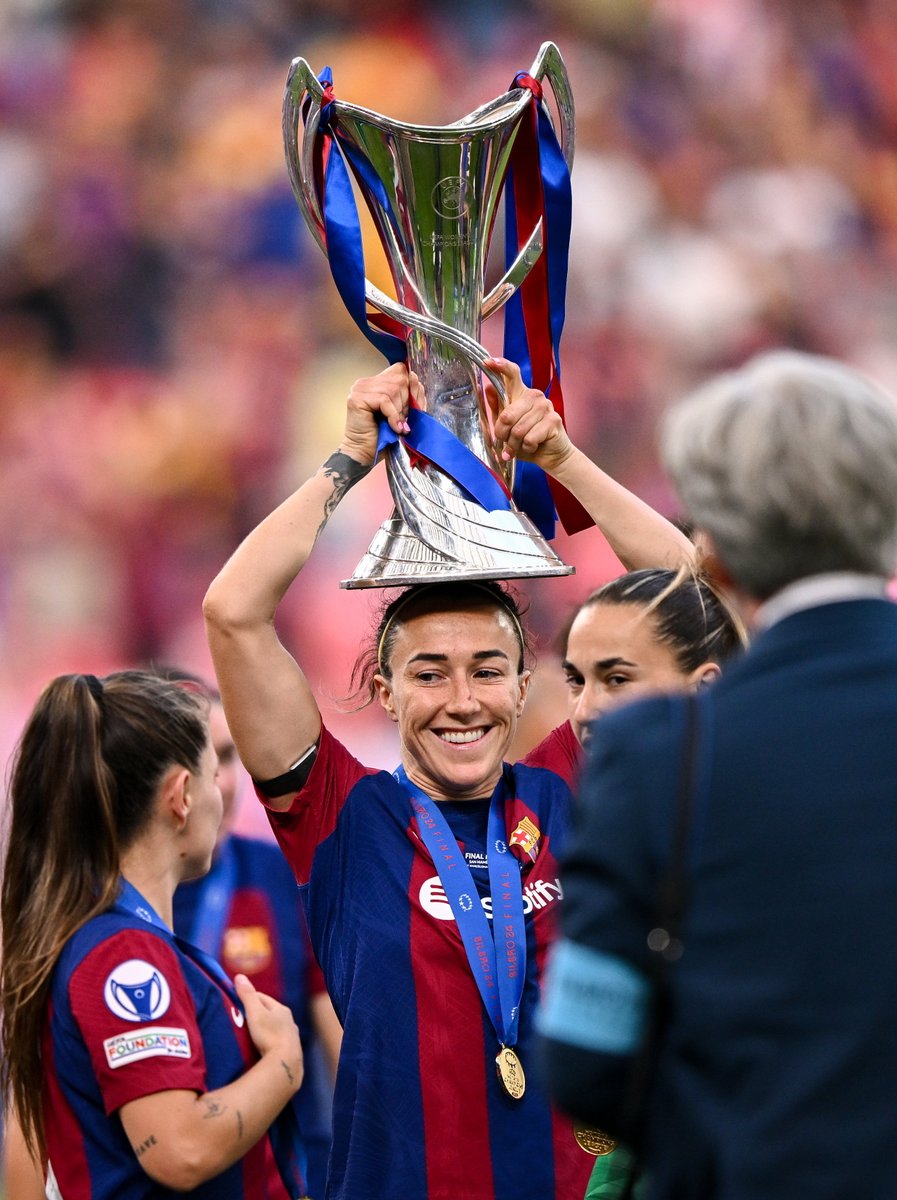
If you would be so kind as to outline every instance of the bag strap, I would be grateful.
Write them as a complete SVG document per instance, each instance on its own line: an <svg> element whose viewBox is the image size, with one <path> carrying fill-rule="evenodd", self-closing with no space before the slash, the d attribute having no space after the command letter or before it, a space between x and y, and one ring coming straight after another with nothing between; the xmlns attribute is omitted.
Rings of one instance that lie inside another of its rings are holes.
<svg viewBox="0 0 897 1200"><path fill-rule="evenodd" d="M699 701L697 694L689 693L685 702L683 751L677 795L673 848L668 870L659 883L657 899L657 921L647 940L651 955L651 971L654 987L643 1037L635 1056L629 1076L621 1124L624 1142L634 1149L639 1143L644 1105L657 1048L667 1011L667 987L670 966L681 958L684 948L681 934L687 899L686 861L695 797L700 738ZM620 1199L630 1200L641 1172L636 1160Z"/></svg>

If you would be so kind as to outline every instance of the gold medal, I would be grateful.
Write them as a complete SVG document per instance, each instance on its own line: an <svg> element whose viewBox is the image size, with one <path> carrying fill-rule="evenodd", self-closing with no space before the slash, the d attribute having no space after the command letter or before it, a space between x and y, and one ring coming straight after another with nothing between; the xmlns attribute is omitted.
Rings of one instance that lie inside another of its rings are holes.
<svg viewBox="0 0 897 1200"><path fill-rule="evenodd" d="M510 1097L516 1100L523 1096L525 1089L525 1077L521 1062L513 1049L509 1047L502 1046L495 1060L498 1073L503 1086Z"/></svg>
<svg viewBox="0 0 897 1200"><path fill-rule="evenodd" d="M574 1136L578 1144L586 1153L598 1157L606 1155L616 1149L617 1144L615 1140L598 1128L588 1126L576 1120L573 1125Z"/></svg>

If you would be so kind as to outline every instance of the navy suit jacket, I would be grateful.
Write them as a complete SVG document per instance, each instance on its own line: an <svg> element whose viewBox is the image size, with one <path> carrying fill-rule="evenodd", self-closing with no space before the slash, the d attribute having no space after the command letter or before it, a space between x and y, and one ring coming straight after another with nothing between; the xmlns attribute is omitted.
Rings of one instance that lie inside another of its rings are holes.
<svg viewBox="0 0 897 1200"><path fill-rule="evenodd" d="M705 1200L893 1200L897 1197L897 604L871 599L831 603L790 615L758 636L752 648L702 697L695 807L689 833L684 954L668 971L672 1007L659 1040L648 1097L645 1157L652 1197ZM598 721L582 785L580 809L564 872L563 939L596 952L597 963L621 961L650 976L646 934L656 923L657 884L671 858L677 782L682 762L684 703L680 697L636 703ZM613 1130L619 1121L621 1091L631 1059L627 1052L603 1052L600 1004L592 1028L566 1036L553 1031L545 1049L551 1084L563 1107Z"/></svg>

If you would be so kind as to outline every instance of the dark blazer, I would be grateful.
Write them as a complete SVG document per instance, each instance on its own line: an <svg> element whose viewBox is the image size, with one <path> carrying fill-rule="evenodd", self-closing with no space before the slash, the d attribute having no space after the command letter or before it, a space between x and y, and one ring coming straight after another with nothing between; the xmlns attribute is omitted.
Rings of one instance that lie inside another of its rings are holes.
<svg viewBox="0 0 897 1200"><path fill-rule="evenodd" d="M791 615L758 636L751 650L702 696L695 808L689 834L684 954L669 970L671 1009L657 1050L648 1100L646 1160L652 1184L647 1195L665 1200L894 1200L897 1196L897 606L884 599L835 602ZM595 952L595 963L623 962L650 976L646 934L656 924L657 883L671 856L676 786L682 758L684 700L665 698L637 703L598 722L583 782L577 825L563 876L563 940ZM551 1085L562 1106L606 1128L617 1129L630 1054L600 1050L606 1008L595 1002L591 1029L568 1036L554 1027L545 1050Z"/></svg>

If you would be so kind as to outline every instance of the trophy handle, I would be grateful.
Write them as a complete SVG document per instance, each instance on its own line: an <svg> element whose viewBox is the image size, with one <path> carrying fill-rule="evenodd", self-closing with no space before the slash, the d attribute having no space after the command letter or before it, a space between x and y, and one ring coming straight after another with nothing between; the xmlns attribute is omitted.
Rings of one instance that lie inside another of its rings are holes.
<svg viewBox="0 0 897 1200"><path fill-rule="evenodd" d="M573 97L568 75L563 59L557 46L551 42L545 42L540 48L529 74L538 81L547 80L550 85L557 104L560 120L560 144L568 169L572 168L575 148L575 113Z"/></svg>
<svg viewBox="0 0 897 1200"><path fill-rule="evenodd" d="M286 159L293 192L305 222L321 249L326 254L323 214L320 209L314 184L314 170L313 151L323 103L323 89L309 64L303 58L296 58L292 62L287 81L282 116L282 125ZM302 133L303 107L307 100L310 104Z"/></svg>
<svg viewBox="0 0 897 1200"><path fill-rule="evenodd" d="M484 299L481 312L482 318L486 319L499 309L513 294L521 284L543 251L544 245L542 233L543 223L541 217L528 240L507 272Z"/></svg>
<svg viewBox="0 0 897 1200"><path fill-rule="evenodd" d="M301 57L292 61L286 85L282 116L282 127L286 159L293 192L305 222L323 253L327 256L324 218L320 206L314 179L314 145L320 121L324 92L310 65ZM379 290L365 277L365 294L368 301L378 309L406 323L416 314L392 301ZM423 297L415 288L424 315L431 318ZM527 248L536 240L541 244L541 228L531 238ZM308 109L303 122L303 109L307 103Z"/></svg>

